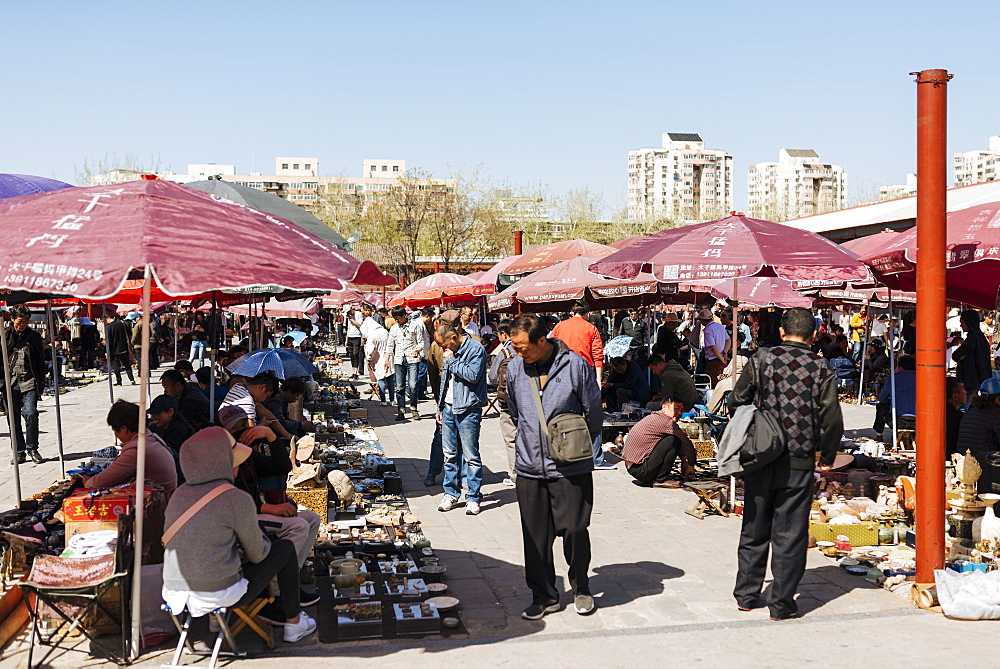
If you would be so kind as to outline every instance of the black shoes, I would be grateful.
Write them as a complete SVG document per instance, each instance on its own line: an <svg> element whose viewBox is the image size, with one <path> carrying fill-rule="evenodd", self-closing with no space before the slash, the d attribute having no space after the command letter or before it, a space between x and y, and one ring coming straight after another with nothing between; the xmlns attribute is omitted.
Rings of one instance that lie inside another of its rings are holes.
<svg viewBox="0 0 1000 669"><path fill-rule="evenodd" d="M30 449L27 453L32 460L35 464L41 464L45 461L40 454L37 449Z"/></svg>
<svg viewBox="0 0 1000 669"><path fill-rule="evenodd" d="M26 463L27 458L25 452L20 452L17 454L16 463L18 464L22 464ZM11 460L11 465L15 464L15 460Z"/></svg>
<svg viewBox="0 0 1000 669"><path fill-rule="evenodd" d="M405 420L405 416L403 412L404 411L398 411L395 417L395 421L400 421Z"/></svg>
<svg viewBox="0 0 1000 669"><path fill-rule="evenodd" d="M544 605L533 603L521 612L521 616L523 619L530 620L537 620L549 613L558 612L561 608L559 603Z"/></svg>

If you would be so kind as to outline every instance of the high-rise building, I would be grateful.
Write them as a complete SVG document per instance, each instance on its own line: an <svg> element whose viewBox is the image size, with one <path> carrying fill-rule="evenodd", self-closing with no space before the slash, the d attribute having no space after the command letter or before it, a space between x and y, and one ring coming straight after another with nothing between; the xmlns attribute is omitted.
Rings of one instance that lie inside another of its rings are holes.
<svg viewBox="0 0 1000 669"><path fill-rule="evenodd" d="M1000 136L991 136L988 141L988 149L958 153L954 153L954 186L962 186L994 180L1000 177Z"/></svg>
<svg viewBox="0 0 1000 669"><path fill-rule="evenodd" d="M662 148L644 148L628 152L628 204L627 215L629 219L654 218L667 218L677 222L694 222L721 217L733 207L732 183L732 157L723 150L704 149L704 142L698 133L668 133L662 135Z"/></svg>
<svg viewBox="0 0 1000 669"><path fill-rule="evenodd" d="M847 174L841 166L821 162L817 153L810 149L780 149L778 162L766 162L750 165L748 169L748 202L751 215L772 220L782 220L817 214L844 208L847 204Z"/></svg>
<svg viewBox="0 0 1000 669"><path fill-rule="evenodd" d="M879 200L884 201L912 196L916 194L917 186L917 179L916 174L908 173L906 179L906 184L883 186L879 188Z"/></svg>

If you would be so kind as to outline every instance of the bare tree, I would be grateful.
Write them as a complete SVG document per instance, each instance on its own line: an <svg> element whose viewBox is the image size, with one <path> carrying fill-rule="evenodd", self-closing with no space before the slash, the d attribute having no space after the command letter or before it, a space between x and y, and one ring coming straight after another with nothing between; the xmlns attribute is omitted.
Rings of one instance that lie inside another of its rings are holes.
<svg viewBox="0 0 1000 669"><path fill-rule="evenodd" d="M163 165L159 154L150 154L150 158L143 160L135 151L130 151L119 158L118 153L106 154L101 158L91 159L85 159L81 167L74 166L75 178L78 184L87 186L102 185L138 180L142 174L161 174L170 168Z"/></svg>

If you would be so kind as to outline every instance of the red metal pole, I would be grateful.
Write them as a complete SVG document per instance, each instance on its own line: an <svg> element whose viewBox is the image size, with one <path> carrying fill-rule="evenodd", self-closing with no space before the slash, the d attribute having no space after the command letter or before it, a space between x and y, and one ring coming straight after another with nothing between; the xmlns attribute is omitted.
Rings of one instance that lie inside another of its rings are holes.
<svg viewBox="0 0 1000 669"><path fill-rule="evenodd" d="M522 255L522 243L523 231L513 231L514 241L514 250L513 255Z"/></svg>
<svg viewBox="0 0 1000 669"><path fill-rule="evenodd" d="M943 68L912 73L917 76L917 242L916 285L917 297L916 410L917 414L916 465L916 583L929 586L934 583L934 570L943 568L945 551L945 375L946 302L945 291L946 246L947 128L946 122L947 84L951 77Z"/></svg>

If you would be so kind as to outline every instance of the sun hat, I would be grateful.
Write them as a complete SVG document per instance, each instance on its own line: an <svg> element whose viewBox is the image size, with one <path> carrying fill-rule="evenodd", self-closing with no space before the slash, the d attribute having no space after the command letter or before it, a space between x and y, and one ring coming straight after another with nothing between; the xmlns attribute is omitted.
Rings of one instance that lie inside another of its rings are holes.
<svg viewBox="0 0 1000 669"><path fill-rule="evenodd" d="M697 316L698 320L714 320L714 314L711 309L704 308L698 311Z"/></svg>
<svg viewBox="0 0 1000 669"><path fill-rule="evenodd" d="M664 314L663 318L663 322L680 322L680 320L675 312L669 311Z"/></svg>

